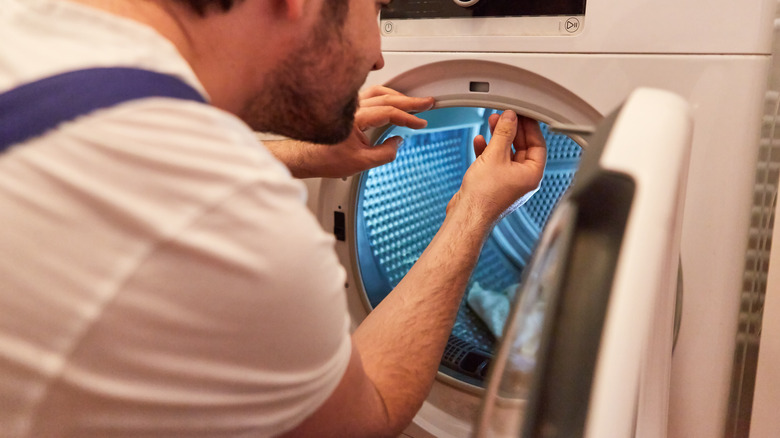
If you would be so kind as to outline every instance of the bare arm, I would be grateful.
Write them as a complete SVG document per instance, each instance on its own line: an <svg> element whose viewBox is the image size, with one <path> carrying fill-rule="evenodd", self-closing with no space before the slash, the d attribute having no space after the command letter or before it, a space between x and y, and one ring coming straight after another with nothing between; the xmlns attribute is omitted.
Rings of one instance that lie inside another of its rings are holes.
<svg viewBox="0 0 780 438"><path fill-rule="evenodd" d="M403 280L361 324L352 336L354 348L351 365L332 397L311 417L288 436L326 436L351 437L396 436L412 419L429 391L467 283L487 235L494 223L515 200L538 185L543 172L547 152L537 122L522 118L518 122L510 111L499 120L497 116L490 121L495 133L489 147L480 136L475 141L475 151L480 155L467 172L460 190L450 203L444 222L433 240ZM511 153L512 142L516 146L517 153Z"/></svg>
<svg viewBox="0 0 780 438"><path fill-rule="evenodd" d="M309 143L292 140L264 141L265 145L278 159L284 163L296 178L326 177L331 178L346 177L389 162L395 159L400 137L389 138L381 144L372 146L364 133L365 130L391 124L417 129L425 127L427 122L409 113L429 110L434 102L432 98L420 98L406 96L394 90L385 87L375 86L360 94L360 107L356 113L354 127L348 139L335 145L326 145Z"/></svg>

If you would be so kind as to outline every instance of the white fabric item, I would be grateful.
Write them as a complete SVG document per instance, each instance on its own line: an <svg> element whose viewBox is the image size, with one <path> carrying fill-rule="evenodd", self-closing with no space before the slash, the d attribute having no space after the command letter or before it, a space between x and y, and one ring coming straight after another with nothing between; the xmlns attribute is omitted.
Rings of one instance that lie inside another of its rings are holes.
<svg viewBox="0 0 780 438"><path fill-rule="evenodd" d="M500 291L496 291L483 288L479 283L475 281L466 293L466 300L468 305L485 324L491 332L497 339L501 339L503 335L505 325L509 316L513 300L514 301L518 284L512 284Z"/></svg>
<svg viewBox="0 0 780 438"><path fill-rule="evenodd" d="M206 104L155 97L123 104L81 118L0 154L0 437L239 436L269 436L295 427L331 394L346 369L350 356L349 319L342 287L345 276L334 252L334 238L323 231L305 206L305 190L238 119ZM96 66L136 66L176 75L202 90L192 71L168 41L142 25L60 0L0 0L0 92L19 84L63 71Z"/></svg>

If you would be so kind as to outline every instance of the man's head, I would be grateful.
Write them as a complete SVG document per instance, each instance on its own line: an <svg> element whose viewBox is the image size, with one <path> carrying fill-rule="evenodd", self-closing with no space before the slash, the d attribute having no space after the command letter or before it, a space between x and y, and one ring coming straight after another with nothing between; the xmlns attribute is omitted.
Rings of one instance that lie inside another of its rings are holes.
<svg viewBox="0 0 780 438"><path fill-rule="evenodd" d="M192 68L209 94L214 105L237 115L257 131L273 132L301 140L322 143L335 143L347 138L351 131L357 104L357 93L371 70L383 66L377 15L381 6L391 0L143 0L123 2L106 2L102 0L72 0L137 20L151 26L173 43Z"/></svg>
<svg viewBox="0 0 780 438"><path fill-rule="evenodd" d="M370 70L380 68L382 64L376 15L379 4L373 0L326 0L316 22L295 47L289 47L287 53L266 76L263 89L250 99L239 115L256 130L276 133L301 140L319 143L334 143L344 140L351 132L358 103L357 94Z"/></svg>
<svg viewBox="0 0 780 438"><path fill-rule="evenodd" d="M146 0L138 5L160 5L173 19L152 24L177 45L211 96L213 104L235 114L257 131L277 133L291 138L320 143L334 143L344 140L351 132L358 103L357 94L369 71L383 66L377 17L380 6L390 0Z"/></svg>

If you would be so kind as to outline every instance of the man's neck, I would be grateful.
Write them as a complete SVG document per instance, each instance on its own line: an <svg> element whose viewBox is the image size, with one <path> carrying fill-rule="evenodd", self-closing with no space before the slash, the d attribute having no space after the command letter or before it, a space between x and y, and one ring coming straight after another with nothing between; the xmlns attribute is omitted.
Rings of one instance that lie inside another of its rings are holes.
<svg viewBox="0 0 780 438"><path fill-rule="evenodd" d="M62 0L81 4L108 12L149 26L171 42L191 67L209 95L213 105L235 114L243 107L247 90L242 89L253 79L256 83L264 72L256 70L258 66L244 62L250 56L242 57L236 47L242 44L242 32L246 31L246 19L233 10L229 12L215 11L210 12L204 17L199 15L185 4L170 0L134 0L116 1L94 0ZM264 58L274 55L256 46L254 53L262 53ZM254 78L249 78L250 66L255 68L252 74ZM248 2L239 2L235 10L241 5Z"/></svg>
<svg viewBox="0 0 780 438"><path fill-rule="evenodd" d="M71 2L80 4L97 9L147 25L155 30L173 44L187 61L191 64L195 54L193 42L189 35L190 31L185 18L188 13L195 17L195 13L190 13L185 7L174 2L153 0L139 1L115 1L95 0L66 0Z"/></svg>

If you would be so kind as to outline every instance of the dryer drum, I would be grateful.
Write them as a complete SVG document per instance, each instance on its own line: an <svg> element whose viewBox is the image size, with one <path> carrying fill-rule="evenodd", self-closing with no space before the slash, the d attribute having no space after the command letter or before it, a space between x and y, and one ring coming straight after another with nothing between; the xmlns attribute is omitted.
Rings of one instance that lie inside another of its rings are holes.
<svg viewBox="0 0 780 438"><path fill-rule="evenodd" d="M432 110L418 115L429 121L427 129L414 131L392 126L379 137L378 142L399 134L405 140L395 161L363 173L358 187L355 242L360 276L368 305L373 308L395 287L419 257L443 222L446 205L458 189L465 171L474 159L472 140L479 133L489 138L488 117L497 110L482 108L459 107ZM548 161L541 187L523 206L506 216L494 229L484 247L462 303L440 366L440 372L467 384L482 387L517 285L550 213L570 184L579 163L581 148L575 141L564 135L552 133L541 123L548 147Z"/></svg>

